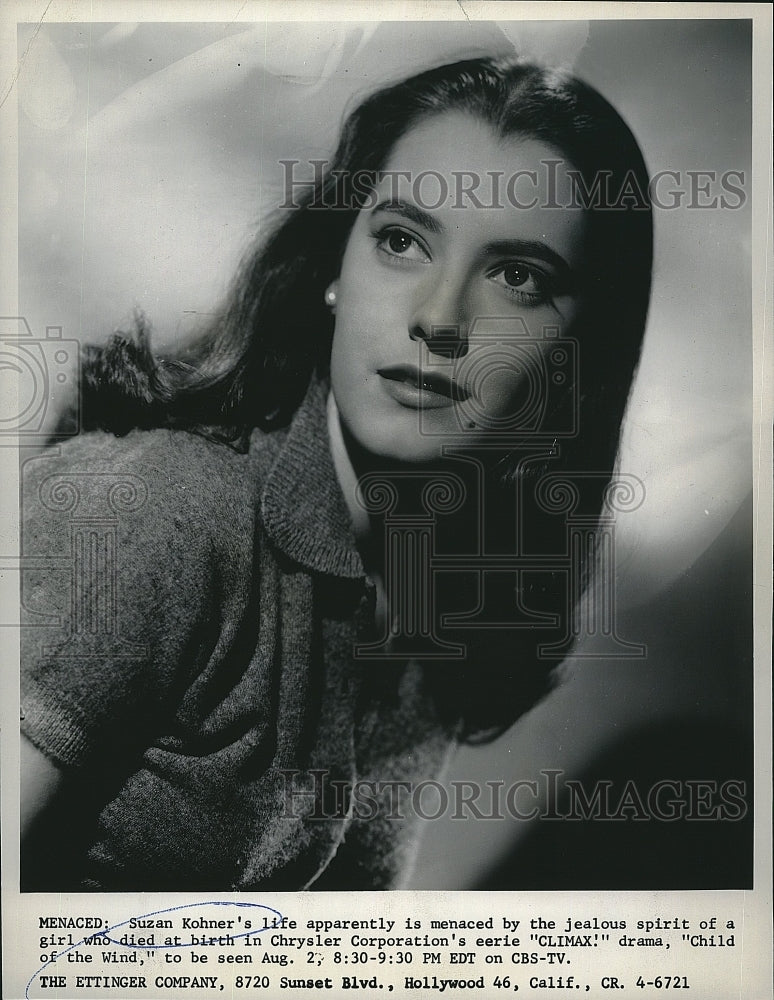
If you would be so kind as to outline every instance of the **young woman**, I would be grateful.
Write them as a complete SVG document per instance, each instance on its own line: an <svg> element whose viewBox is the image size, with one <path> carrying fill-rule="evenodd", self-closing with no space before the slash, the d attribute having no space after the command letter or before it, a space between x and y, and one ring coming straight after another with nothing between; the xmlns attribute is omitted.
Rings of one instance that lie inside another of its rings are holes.
<svg viewBox="0 0 774 1000"><path fill-rule="evenodd" d="M347 119L334 159L317 184L294 188L272 235L246 259L228 300L207 334L181 358L153 358L144 327L88 355L83 384L85 435L25 468L24 553L60 560L61 572L27 573L24 607L50 627L26 629L23 661L25 888L124 890L398 887L409 870L415 835L412 789L440 774L458 742L492 739L548 691L553 659L543 651L567 639L575 583L585 576L588 561L561 562L567 527L545 499L558 475L572 478L576 511L598 517L612 473L621 422L640 348L650 283L651 221L643 159L627 126L602 97L572 77L530 65L478 59L438 67L372 95Z"/></svg>

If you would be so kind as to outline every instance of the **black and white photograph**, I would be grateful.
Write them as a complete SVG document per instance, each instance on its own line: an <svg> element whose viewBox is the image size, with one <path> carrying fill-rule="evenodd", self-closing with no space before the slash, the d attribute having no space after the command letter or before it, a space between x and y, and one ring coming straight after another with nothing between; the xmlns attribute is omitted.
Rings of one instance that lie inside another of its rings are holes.
<svg viewBox="0 0 774 1000"><path fill-rule="evenodd" d="M694 988L694 999L724 997L757 946L744 998L764 998L770 965L770 772L771 466L770 282L769 136L771 17L744 5L578 4L330 4L194 4L73 4L13 20L16 67L2 85L14 105L13 263L4 266L0 329L3 460L10 484L3 575L4 925L20 920L10 997L297 996L299 991L496 996L576 987L594 998L614 989Z"/></svg>

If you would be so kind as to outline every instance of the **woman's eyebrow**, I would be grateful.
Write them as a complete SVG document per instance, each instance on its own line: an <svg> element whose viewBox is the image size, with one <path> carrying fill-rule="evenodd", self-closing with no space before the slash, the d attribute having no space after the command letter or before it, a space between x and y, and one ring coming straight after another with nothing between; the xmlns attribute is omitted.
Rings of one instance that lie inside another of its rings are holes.
<svg viewBox="0 0 774 1000"><path fill-rule="evenodd" d="M503 239L487 243L483 250L484 256L525 256L541 260L554 266L560 275L572 275L572 269L565 259L545 243L538 241L514 239Z"/></svg>
<svg viewBox="0 0 774 1000"><path fill-rule="evenodd" d="M373 213L384 212L400 215L431 232L439 234L445 231L443 224L434 216L410 202L406 202L401 199L390 199L381 202L373 209Z"/></svg>

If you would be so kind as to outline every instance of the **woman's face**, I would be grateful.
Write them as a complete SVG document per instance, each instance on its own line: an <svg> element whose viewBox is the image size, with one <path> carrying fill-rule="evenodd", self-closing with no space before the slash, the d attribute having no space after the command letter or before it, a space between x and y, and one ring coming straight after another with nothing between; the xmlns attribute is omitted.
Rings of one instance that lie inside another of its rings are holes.
<svg viewBox="0 0 774 1000"><path fill-rule="evenodd" d="M575 378L574 355L556 342L569 331L583 301L582 272L586 223L582 208L550 207L567 202L556 191L569 186L568 165L551 147L531 138L500 138L489 125L468 114L447 111L414 127L396 144L368 208L360 210L345 249L339 277L331 367L332 391L343 429L374 458L413 464L436 460L444 443L480 443L497 435L536 432L548 382Z"/></svg>

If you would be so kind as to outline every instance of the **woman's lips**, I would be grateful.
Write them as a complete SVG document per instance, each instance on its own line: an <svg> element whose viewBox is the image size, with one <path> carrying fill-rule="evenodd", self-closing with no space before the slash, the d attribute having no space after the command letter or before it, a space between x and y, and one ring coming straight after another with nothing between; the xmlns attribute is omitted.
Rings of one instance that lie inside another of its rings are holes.
<svg viewBox="0 0 774 1000"><path fill-rule="evenodd" d="M378 369L377 373L387 384L387 389L396 401L404 405L414 408L424 407L433 408L448 406L457 401L464 401L470 394L444 373L423 371L412 365L396 365Z"/></svg>

